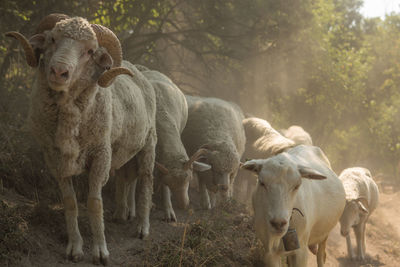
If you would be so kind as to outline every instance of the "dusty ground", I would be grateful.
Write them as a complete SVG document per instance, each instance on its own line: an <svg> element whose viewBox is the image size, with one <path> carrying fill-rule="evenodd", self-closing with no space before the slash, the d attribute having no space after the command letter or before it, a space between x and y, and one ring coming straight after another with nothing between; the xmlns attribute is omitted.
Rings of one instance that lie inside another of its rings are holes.
<svg viewBox="0 0 400 267"><path fill-rule="evenodd" d="M218 209L211 211L203 211L194 206L188 211L177 211L178 223L168 223L163 220L163 213L155 208L151 215L151 233L149 238L145 241L135 238L135 222L120 223L112 222L112 210L113 204L110 198L105 197L105 223L107 243L111 256L110 266L179 266L180 262L184 266L254 266L254 258L251 254L256 243L250 219L246 212L245 207L239 204L229 203ZM90 254L90 229L84 205L80 204L79 226L84 242L84 248L85 256L82 262L76 264L65 260L64 253L67 240L62 205L52 203L42 203L38 205L11 191L3 189L0 195L0 266L92 266Z"/></svg>
<svg viewBox="0 0 400 267"><path fill-rule="evenodd" d="M105 214L106 236L111 256L110 266L179 266L179 262L184 266L259 266L260 264L254 257L256 244L251 219L242 205L230 204L213 211L203 211L194 205L190 211L177 212L179 223L167 223L162 220L163 216L160 210L153 211L151 217L151 234L149 240L143 241L134 237L134 223L119 224L112 221L112 202L110 198L105 198ZM85 258L82 262L75 264L64 259L64 251L67 240L62 205L55 203L35 203L9 190L1 189L0 197L0 266L91 266L90 249L90 231L84 205L80 205L80 214L79 225L84 241ZM381 194L380 205L371 217L367 227L367 250L368 258L364 263L347 260L345 239L340 236L338 226L333 230L328 242L328 254L326 266L399 266L400 256L400 192L389 192ZM316 257L310 254L309 266L316 266Z"/></svg>
<svg viewBox="0 0 400 267"><path fill-rule="evenodd" d="M338 224L328 239L327 252L327 258L326 267L335 267L340 266L345 267L354 267L363 266L367 267L378 266L400 266L400 192L388 192L380 194L380 204L373 214L372 214L366 227L366 241L367 259L363 262L349 260L347 256L347 250L345 238L340 235ZM317 266L316 261L316 257L310 254L309 261L309 265L313 267ZM353 250L356 244L353 233L352 232Z"/></svg>

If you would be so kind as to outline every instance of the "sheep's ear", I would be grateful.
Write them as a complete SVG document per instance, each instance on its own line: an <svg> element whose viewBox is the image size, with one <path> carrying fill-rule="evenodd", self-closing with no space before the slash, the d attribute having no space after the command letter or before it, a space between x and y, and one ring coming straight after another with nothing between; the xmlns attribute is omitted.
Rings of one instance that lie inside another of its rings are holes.
<svg viewBox="0 0 400 267"><path fill-rule="evenodd" d="M100 66L106 70L110 69L111 68L113 64L113 60L109 53L105 51L102 49L98 49L95 54L94 57L95 62Z"/></svg>
<svg viewBox="0 0 400 267"><path fill-rule="evenodd" d="M193 164L193 170L196 171L201 172L206 171L210 169L211 169L211 165L197 161L194 161Z"/></svg>
<svg viewBox="0 0 400 267"><path fill-rule="evenodd" d="M169 171L163 164L156 162L155 161L155 166L161 173L165 175L169 173Z"/></svg>
<svg viewBox="0 0 400 267"><path fill-rule="evenodd" d="M301 175L301 177L311 179L318 180L322 180L327 178L326 176L315 170L311 168L305 166L299 165L298 168L298 170Z"/></svg>
<svg viewBox="0 0 400 267"><path fill-rule="evenodd" d="M370 214L369 213L369 210L363 205L361 201L357 200L357 203L360 211L366 215Z"/></svg>
<svg viewBox="0 0 400 267"><path fill-rule="evenodd" d="M256 174L259 174L262 168L262 164L256 160L249 160L251 161L247 161L243 164L242 164L240 168L243 169L250 171Z"/></svg>
<svg viewBox="0 0 400 267"><path fill-rule="evenodd" d="M29 38L29 42L34 50L39 49L41 50L44 49L45 42L46 38L45 34L41 33L42 34L36 34Z"/></svg>

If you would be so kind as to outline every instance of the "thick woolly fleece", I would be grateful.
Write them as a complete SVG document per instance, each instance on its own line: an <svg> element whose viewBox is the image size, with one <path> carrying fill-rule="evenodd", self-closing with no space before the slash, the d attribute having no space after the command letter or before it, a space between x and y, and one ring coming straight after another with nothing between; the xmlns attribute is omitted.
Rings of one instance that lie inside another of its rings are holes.
<svg viewBox="0 0 400 267"><path fill-rule="evenodd" d="M246 139L242 123L244 116L241 110L236 104L215 98L209 98L186 96L189 109L189 115L187 124L182 134L182 141L189 155L194 153L203 146L212 151L206 155L208 164L212 165L211 175L209 171L197 174L202 176L199 181L206 178L207 189L215 191L216 182L215 178L225 173L230 176L231 185L237 173L241 157L244 151ZM208 201L203 199L208 197L203 195L202 200L206 207Z"/></svg>

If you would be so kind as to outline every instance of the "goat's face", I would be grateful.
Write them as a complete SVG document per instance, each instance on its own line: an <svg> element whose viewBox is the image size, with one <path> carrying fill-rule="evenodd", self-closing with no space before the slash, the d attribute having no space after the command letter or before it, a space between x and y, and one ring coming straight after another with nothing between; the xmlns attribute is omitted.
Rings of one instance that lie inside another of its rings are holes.
<svg viewBox="0 0 400 267"><path fill-rule="evenodd" d="M256 229L262 237L271 236L281 237L286 233L289 226L289 222L297 195L302 183L302 177L313 179L325 179L326 177L314 170L307 167L301 166L294 162L287 153L283 153L265 160L261 159L248 161L241 167L247 170L254 172L258 177L257 187L253 194L252 198L255 218Z"/></svg>
<svg viewBox="0 0 400 267"><path fill-rule="evenodd" d="M357 200L348 200L350 201L346 201L346 205L344 210L340 219L340 231L342 236L346 236L350 233L349 232L352 227L357 225L368 216L369 212L367 208L363 205L361 201Z"/></svg>

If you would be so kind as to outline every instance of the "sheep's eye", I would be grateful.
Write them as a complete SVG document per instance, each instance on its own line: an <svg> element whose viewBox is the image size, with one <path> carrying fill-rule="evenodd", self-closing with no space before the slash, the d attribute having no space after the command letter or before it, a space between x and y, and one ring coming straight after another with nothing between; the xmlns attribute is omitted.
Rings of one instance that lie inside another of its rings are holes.
<svg viewBox="0 0 400 267"><path fill-rule="evenodd" d="M51 41L53 43L55 43L55 40L52 36Z"/></svg>
<svg viewBox="0 0 400 267"><path fill-rule="evenodd" d="M293 190L294 191L298 190L300 186L300 184L299 184L295 186Z"/></svg>
<svg viewBox="0 0 400 267"><path fill-rule="evenodd" d="M93 49L90 49L86 52L90 55L93 55L94 52Z"/></svg>

